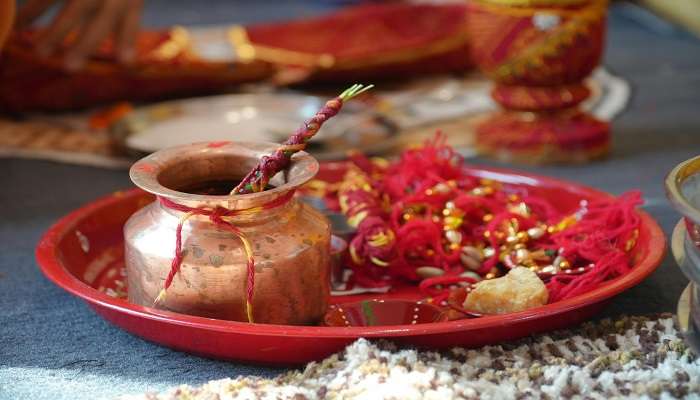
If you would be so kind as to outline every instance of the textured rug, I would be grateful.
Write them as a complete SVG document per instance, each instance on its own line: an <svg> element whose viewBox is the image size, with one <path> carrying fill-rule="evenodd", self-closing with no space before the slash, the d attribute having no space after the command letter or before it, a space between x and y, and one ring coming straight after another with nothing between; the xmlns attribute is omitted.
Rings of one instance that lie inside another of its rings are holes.
<svg viewBox="0 0 700 400"><path fill-rule="evenodd" d="M129 400L142 400L305 399L545 399L566 398L591 399L636 398L662 399L679 398L700 399L700 360L686 347L671 314L652 317L624 317L616 321L607 320L584 324L575 330L555 332L497 346L488 346L478 349L454 349L441 353L398 348L389 342L370 342L361 338L343 351L317 363L311 363L302 371L293 371L272 379L245 377L212 381L201 387L180 386L164 393L123 397Z"/></svg>

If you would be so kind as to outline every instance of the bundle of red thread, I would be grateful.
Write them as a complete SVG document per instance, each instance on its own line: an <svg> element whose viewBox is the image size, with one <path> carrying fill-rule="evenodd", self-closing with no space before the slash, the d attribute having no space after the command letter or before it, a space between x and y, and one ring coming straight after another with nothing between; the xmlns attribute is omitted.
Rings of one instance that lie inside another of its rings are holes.
<svg viewBox="0 0 700 400"><path fill-rule="evenodd" d="M544 198L529 192L526 186L481 179L466 172L462 158L438 135L421 147L405 151L398 160L390 163L382 159L369 159L359 154L352 157L353 164L338 187L337 194L340 208L357 231L349 245L349 265L353 272L350 283L368 287L388 286L400 281L414 282L428 295L439 301L447 297L451 289L466 288L481 280L499 277L515 266L524 266L537 273L547 286L550 302L570 298L595 288L602 282L624 274L631 268L630 250L635 246L640 219L635 209L641 202L640 192L629 192L617 198L581 202L578 209L562 212L554 203L556 199Z"/></svg>

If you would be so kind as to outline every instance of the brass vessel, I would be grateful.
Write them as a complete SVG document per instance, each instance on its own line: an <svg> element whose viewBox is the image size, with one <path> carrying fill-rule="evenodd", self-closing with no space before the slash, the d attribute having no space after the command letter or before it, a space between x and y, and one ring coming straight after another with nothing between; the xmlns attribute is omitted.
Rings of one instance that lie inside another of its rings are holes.
<svg viewBox="0 0 700 400"><path fill-rule="evenodd" d="M329 296L330 228L328 221L322 214L292 197L281 205L252 214L226 218L250 239L255 262L253 308L254 322L276 324L314 324L320 320L327 309ZM182 188L197 186L203 182L240 180L262 157L273 152L278 145L270 143L215 142L180 146L156 152L135 163L130 170L131 181L144 190L187 207L225 208L229 210L239 210L262 206L289 194L314 176L318 170L318 162L306 152L296 153L287 171L276 175L270 182L273 187L263 192L243 195L207 195L182 192ZM183 263L158 307L176 312L206 317L247 322L246 301L247 258L241 241L235 234L220 229L205 216L191 216L183 225L182 234ZM134 214L124 227L129 302L152 307L170 270L175 250L176 228L183 214L155 201Z"/></svg>

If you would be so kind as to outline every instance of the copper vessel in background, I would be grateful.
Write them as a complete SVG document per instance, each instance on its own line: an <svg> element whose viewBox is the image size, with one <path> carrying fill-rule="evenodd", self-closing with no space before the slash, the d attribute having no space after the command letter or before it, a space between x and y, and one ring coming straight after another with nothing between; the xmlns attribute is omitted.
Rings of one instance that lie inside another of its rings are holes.
<svg viewBox="0 0 700 400"><path fill-rule="evenodd" d="M255 323L288 324L316 324L327 310L329 296L330 228L327 219L312 207L291 198L285 204L250 215L240 215L227 219L245 234L252 244L255 263L255 281L252 305ZM272 188L263 192L237 196L192 194L180 190L205 183L240 180L264 156L275 150L277 145L269 143L248 143L218 142L193 144L158 151L134 164L130 171L131 180L142 189L188 207L222 207L232 210L263 206L290 193L313 177L318 170L318 161L303 151L295 155L289 168L271 179ZM193 216L183 225L182 234L183 263L159 308L192 315L236 321L247 321L245 300L247 272L246 256L240 239L232 233L219 229L205 216ZM170 269L175 250L176 226L184 213L168 208L157 201L134 213L124 227L129 302L152 307Z"/></svg>
<svg viewBox="0 0 700 400"><path fill-rule="evenodd" d="M667 196L674 208L683 216L673 231L671 242L671 249L675 259L681 270L690 281L678 302L677 315L678 325L686 341L696 352L700 352L700 154L677 165L667 176L665 182Z"/></svg>

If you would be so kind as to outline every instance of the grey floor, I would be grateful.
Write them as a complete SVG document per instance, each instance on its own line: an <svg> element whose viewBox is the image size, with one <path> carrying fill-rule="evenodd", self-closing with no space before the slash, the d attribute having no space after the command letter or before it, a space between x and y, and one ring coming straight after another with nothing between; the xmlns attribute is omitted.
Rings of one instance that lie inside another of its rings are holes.
<svg viewBox="0 0 700 400"><path fill-rule="evenodd" d="M163 348L127 334L100 319L83 303L50 283L39 272L33 257L34 246L44 230L59 217L84 203L116 190L131 186L126 172L16 159L0 159L0 227L0 399L73 399L112 398L121 394L163 389L180 383L199 384L209 380L242 374L274 375L280 370L203 359ZM645 209L658 220L668 235L679 217L665 200L662 182L665 175L678 162L700 153L700 41L625 4L612 6L606 66L632 83L634 92L628 109L614 124L614 152L608 160L584 166L522 168L534 172L573 180L614 193L641 187L646 200ZM150 25L250 22L314 14L336 7L340 2L273 2L148 0L144 20ZM656 273L642 284L618 297L605 311L605 315L640 314L674 310L676 301L687 282L668 255ZM477 158L476 163L495 164Z"/></svg>

